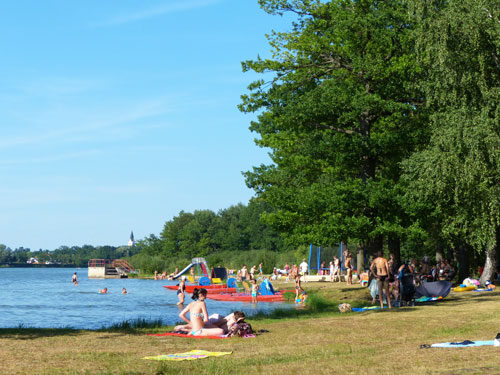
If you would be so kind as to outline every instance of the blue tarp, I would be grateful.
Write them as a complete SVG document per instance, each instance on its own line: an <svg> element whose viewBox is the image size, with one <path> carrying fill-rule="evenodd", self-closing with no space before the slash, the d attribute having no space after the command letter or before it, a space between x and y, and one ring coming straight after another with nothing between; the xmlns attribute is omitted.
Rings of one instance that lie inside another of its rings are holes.
<svg viewBox="0 0 500 375"><path fill-rule="evenodd" d="M449 294L452 286L451 282L447 281L438 281L436 282L427 282L422 284L416 288L416 292L415 294L416 298L423 297L438 297L440 296L444 298Z"/></svg>

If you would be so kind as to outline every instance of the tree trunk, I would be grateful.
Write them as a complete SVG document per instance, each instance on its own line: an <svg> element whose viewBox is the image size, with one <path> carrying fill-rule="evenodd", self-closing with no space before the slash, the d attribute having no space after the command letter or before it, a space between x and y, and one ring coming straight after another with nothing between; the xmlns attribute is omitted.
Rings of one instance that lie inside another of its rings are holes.
<svg viewBox="0 0 500 375"><path fill-rule="evenodd" d="M364 249L362 245L358 245L357 254L357 263L358 277L365 270L364 259Z"/></svg>
<svg viewBox="0 0 500 375"><path fill-rule="evenodd" d="M458 252L458 267L459 265L458 272L459 282L470 276L470 247L462 241L459 241L457 246Z"/></svg>
<svg viewBox="0 0 500 375"><path fill-rule="evenodd" d="M400 247L401 243L399 238L395 236L389 236L388 239L388 247L389 253L393 254L396 261L397 265L401 265L402 264L401 260Z"/></svg>
<svg viewBox="0 0 500 375"><path fill-rule="evenodd" d="M483 286L486 281L493 281L493 278L496 272L496 250L497 252L496 246L493 246L487 250L486 253L486 259L483 271L479 281Z"/></svg>
<svg viewBox="0 0 500 375"><path fill-rule="evenodd" d="M437 245L439 246L436 246L436 252L435 259L436 263L440 263L443 258L443 251L441 245Z"/></svg>
<svg viewBox="0 0 500 375"><path fill-rule="evenodd" d="M374 255L378 252L376 251L382 251L383 249L383 236L380 235L368 241L368 254L370 255Z"/></svg>

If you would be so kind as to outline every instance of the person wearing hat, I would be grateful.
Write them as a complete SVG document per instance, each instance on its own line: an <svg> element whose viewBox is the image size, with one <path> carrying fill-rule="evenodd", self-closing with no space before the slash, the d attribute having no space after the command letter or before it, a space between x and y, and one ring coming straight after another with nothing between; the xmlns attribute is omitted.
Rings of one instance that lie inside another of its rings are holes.
<svg viewBox="0 0 500 375"><path fill-rule="evenodd" d="M177 295L179 299L179 302L176 304L178 305L182 305L184 304L185 296L185 284L186 276L182 275L184 276L181 276L181 280L178 286Z"/></svg>

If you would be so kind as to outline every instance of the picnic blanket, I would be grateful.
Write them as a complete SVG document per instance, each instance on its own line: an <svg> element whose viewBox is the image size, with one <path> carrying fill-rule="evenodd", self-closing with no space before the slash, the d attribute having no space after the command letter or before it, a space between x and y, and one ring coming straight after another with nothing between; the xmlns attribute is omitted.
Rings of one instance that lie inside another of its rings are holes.
<svg viewBox="0 0 500 375"><path fill-rule="evenodd" d="M213 352L202 350L191 350L191 351L183 353L168 354L166 355L149 356L142 358L147 360L166 361L176 361L193 360L211 357L223 356L228 355L233 353L231 352Z"/></svg>
<svg viewBox="0 0 500 375"><path fill-rule="evenodd" d="M203 339L224 339L229 337L227 336L195 336L187 334L184 334L176 332L167 332L165 333L159 333L155 334L149 333L146 335L151 336L167 336L182 337L186 338Z"/></svg>
<svg viewBox="0 0 500 375"><path fill-rule="evenodd" d="M353 313L354 312L370 311L375 310L379 310L382 308L379 306L369 306L371 307L354 308L356 307L352 308ZM384 306L384 310L385 309L388 307Z"/></svg>
<svg viewBox="0 0 500 375"><path fill-rule="evenodd" d="M429 345L432 347L449 348L471 347L474 346L493 346L494 344L494 340L480 341L474 341L466 340L462 342L449 342L433 344Z"/></svg>
<svg viewBox="0 0 500 375"><path fill-rule="evenodd" d="M441 296L435 297L421 296L423 297L416 298L415 301L416 302L418 303L427 302L439 301L443 299L443 297Z"/></svg>

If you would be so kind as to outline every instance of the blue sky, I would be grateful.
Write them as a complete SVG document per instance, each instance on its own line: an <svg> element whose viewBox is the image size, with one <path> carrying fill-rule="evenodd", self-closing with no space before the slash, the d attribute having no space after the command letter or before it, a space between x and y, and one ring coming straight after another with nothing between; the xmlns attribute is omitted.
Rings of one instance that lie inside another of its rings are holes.
<svg viewBox="0 0 500 375"><path fill-rule="evenodd" d="M189 212L199 209L219 210L241 202L246 204L253 194L245 185L241 172L268 160L267 151L257 148L247 127L254 116L240 113L236 107L248 84L258 76L241 72L241 61L269 55L271 50L264 35L272 30L288 30L289 22L277 16L270 16L260 9L256 0L147 0L25 1L19 0L0 3L0 116L2 134L0 141L0 242L12 248L54 249L62 245L125 245L132 229L138 240L152 233L159 234L164 224L183 210Z"/></svg>

